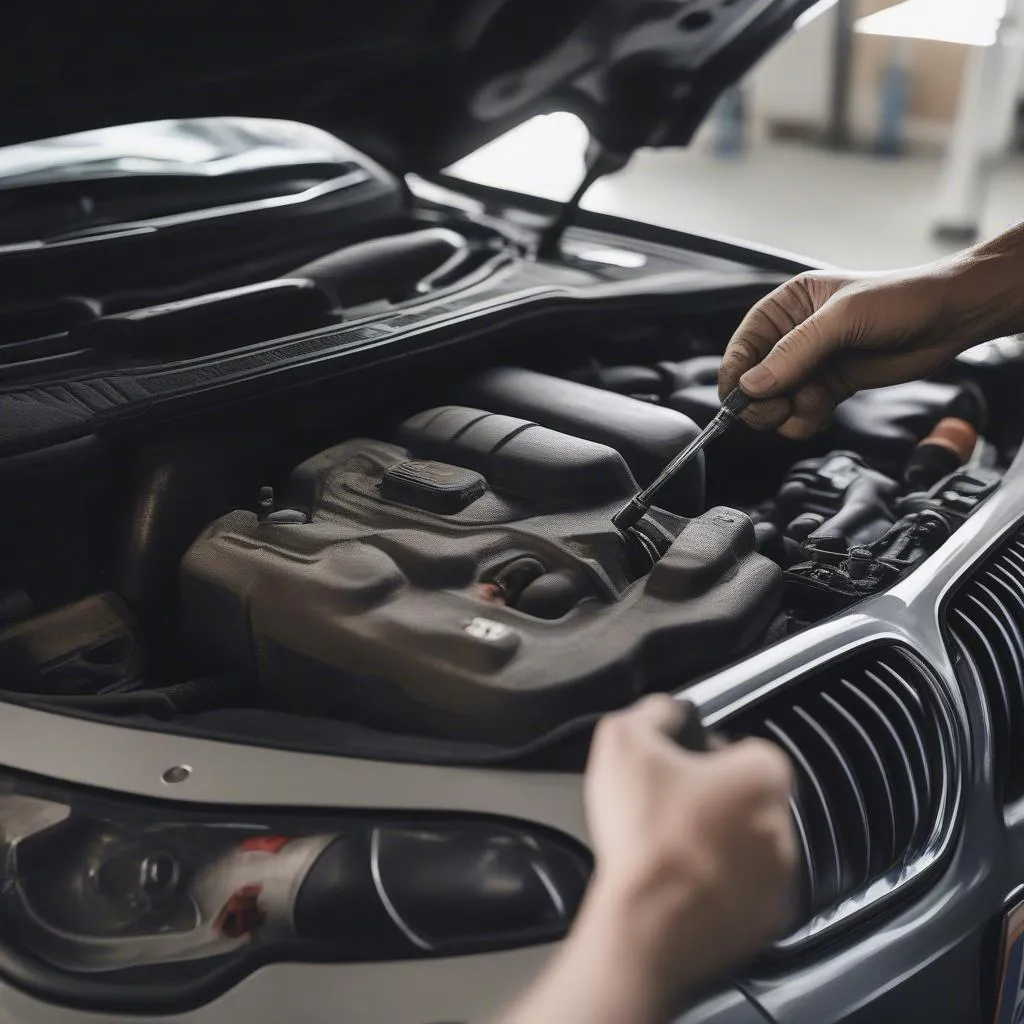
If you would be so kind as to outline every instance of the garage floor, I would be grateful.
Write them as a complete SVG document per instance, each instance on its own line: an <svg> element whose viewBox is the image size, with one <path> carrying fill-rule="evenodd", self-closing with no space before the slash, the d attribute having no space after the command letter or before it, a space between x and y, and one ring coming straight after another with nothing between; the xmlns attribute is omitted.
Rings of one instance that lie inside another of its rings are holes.
<svg viewBox="0 0 1024 1024"><path fill-rule="evenodd" d="M840 266L859 269L880 269L924 262L950 251L932 242L930 234L940 172L939 161L927 158L884 159L868 155L835 153L800 144L768 143L751 147L742 158L718 159L705 146L687 150L641 152L624 172L595 184L584 205L596 210L703 233L731 236L783 249ZM585 135L581 125L568 115L552 115L527 125L458 165L458 171L473 180L563 199L579 178ZM994 169L983 222L984 234L994 234L1024 217L1024 162L1011 160Z"/></svg>
<svg viewBox="0 0 1024 1024"><path fill-rule="evenodd" d="M596 208L699 232L732 235L783 248L842 266L861 269L878 269L924 262L949 251L931 241L931 228L940 174L940 163L926 158L884 159L865 155L832 153L800 145L765 145L753 148L742 160L719 160L706 151L653 152L640 154L621 176L596 187L591 201ZM1024 217L1024 162L1012 161L994 170L983 222L984 233L994 234Z"/></svg>

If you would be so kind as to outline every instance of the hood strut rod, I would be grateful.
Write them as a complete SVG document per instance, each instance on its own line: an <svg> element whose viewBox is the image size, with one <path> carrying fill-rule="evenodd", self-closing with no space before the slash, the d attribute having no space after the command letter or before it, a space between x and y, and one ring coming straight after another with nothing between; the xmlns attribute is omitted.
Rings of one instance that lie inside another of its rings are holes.
<svg viewBox="0 0 1024 1024"><path fill-rule="evenodd" d="M631 154L612 153L593 139L587 150L585 173L580 183L569 200L564 203L549 225L544 230L539 241L537 255L541 258L554 258L560 254L561 240L566 230L570 225L585 194L599 178L622 169L628 162Z"/></svg>

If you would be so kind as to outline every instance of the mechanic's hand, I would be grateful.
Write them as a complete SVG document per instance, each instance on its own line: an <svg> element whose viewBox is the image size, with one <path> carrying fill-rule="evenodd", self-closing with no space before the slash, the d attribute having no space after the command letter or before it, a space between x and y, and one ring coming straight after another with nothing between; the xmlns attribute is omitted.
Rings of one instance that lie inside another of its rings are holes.
<svg viewBox="0 0 1024 1024"><path fill-rule="evenodd" d="M971 326L956 307L953 264L939 264L897 274L804 273L783 285L756 304L737 329L726 350L720 372L719 389L723 398L738 384L756 401L742 417L757 429L775 429L790 439L807 439L828 424L836 405L860 389L896 384L928 376L952 360L963 347Z"/></svg>
<svg viewBox="0 0 1024 1024"><path fill-rule="evenodd" d="M793 889L796 843L789 807L791 768L779 749L758 741L744 741L709 754L684 752L670 737L678 735L686 712L673 698L659 694L601 720L594 737L583 788L597 869L569 936L538 979L500 1020L504 1024L665 1024L682 1008L683 1000L759 950L785 927Z"/></svg>
<svg viewBox="0 0 1024 1024"><path fill-rule="evenodd" d="M783 931L792 908L796 843L789 805L792 782L790 763L776 746L750 739L702 755L684 751L670 737L677 734L686 711L672 698L659 694L601 720L594 739L585 782L586 808L597 864L592 894L595 902L613 906L627 948L646 965L651 984L669 1012L684 993L709 982L756 953Z"/></svg>

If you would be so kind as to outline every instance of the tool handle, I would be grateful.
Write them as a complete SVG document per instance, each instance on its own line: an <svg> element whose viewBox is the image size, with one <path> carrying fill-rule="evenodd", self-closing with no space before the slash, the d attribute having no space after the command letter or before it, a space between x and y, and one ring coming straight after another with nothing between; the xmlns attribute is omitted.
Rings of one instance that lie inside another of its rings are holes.
<svg viewBox="0 0 1024 1024"><path fill-rule="evenodd" d="M738 385L726 397L722 403L718 415L733 416L737 416L743 412L752 403L752 398L745 393Z"/></svg>
<svg viewBox="0 0 1024 1024"><path fill-rule="evenodd" d="M709 751L709 734L704 725L698 708L689 700L682 700L680 705L684 712L684 719L681 726L673 738L681 747L692 752L705 753Z"/></svg>

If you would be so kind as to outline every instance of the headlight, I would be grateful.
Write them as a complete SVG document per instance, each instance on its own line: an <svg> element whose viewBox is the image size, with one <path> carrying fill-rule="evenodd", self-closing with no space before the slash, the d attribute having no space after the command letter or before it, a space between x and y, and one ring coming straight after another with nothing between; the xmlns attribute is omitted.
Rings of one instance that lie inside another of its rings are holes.
<svg viewBox="0 0 1024 1024"><path fill-rule="evenodd" d="M250 964L275 959L383 960L463 953L551 941L563 935L582 897L591 868L587 854L568 839L511 822L450 816L341 813L332 818L168 812L83 795L67 800L27 783L0 780L0 944L16 955L26 953L59 976L138 986L141 978L194 985L206 968L223 976L224 961Z"/></svg>

